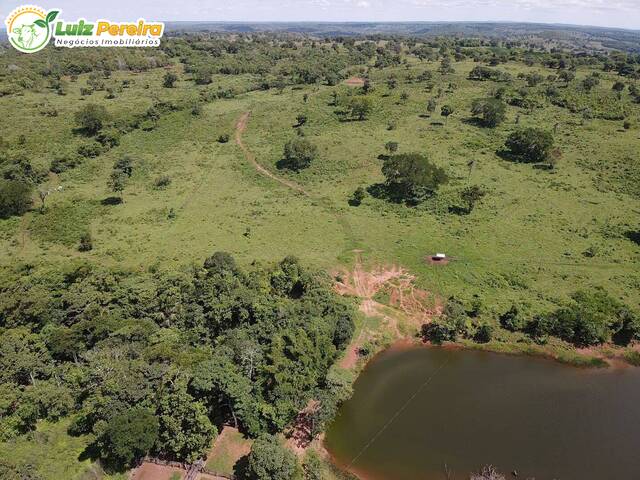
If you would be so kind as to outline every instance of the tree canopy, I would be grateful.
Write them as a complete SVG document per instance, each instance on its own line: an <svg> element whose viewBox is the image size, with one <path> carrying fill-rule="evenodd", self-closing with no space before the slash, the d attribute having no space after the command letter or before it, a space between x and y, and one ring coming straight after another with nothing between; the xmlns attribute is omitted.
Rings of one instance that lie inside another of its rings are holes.
<svg viewBox="0 0 640 480"><path fill-rule="evenodd" d="M266 435L258 438L253 444L248 460L248 467L247 478L251 480L292 480L300 478L299 466L294 454L279 443L276 437L270 435Z"/></svg>
<svg viewBox="0 0 640 480"><path fill-rule="evenodd" d="M33 429L38 419L74 414L70 430L74 434L95 434L99 454L112 465L128 466L146 453L189 462L204 455L216 433L215 424L231 423L252 437L284 430L311 398L333 387L327 378L335 360L351 339L354 328L352 304L334 294L328 279L319 272L305 268L295 257L287 257L275 265L245 270L228 253L216 252L195 269L165 273L143 274L103 269L81 263L62 271L33 277L28 272L0 285L0 416L0 438L8 439Z"/></svg>
<svg viewBox="0 0 640 480"><path fill-rule="evenodd" d="M393 155L388 157L383 161L382 172L386 179L386 185L391 195L399 200L414 204L419 203L435 193L440 185L448 181L448 176L444 170L431 162L427 156L416 152Z"/></svg>
<svg viewBox="0 0 640 480"><path fill-rule="evenodd" d="M313 160L317 159L318 150L315 144L305 138L296 137L285 144L284 149L283 158L280 165L285 168L293 170L300 170L309 167Z"/></svg>
<svg viewBox="0 0 640 480"><path fill-rule="evenodd" d="M510 134L505 143L506 147L514 158L519 161L529 163L535 163L542 162L546 160L553 146L554 142L553 136L549 131L531 127L518 130Z"/></svg>
<svg viewBox="0 0 640 480"><path fill-rule="evenodd" d="M487 127L495 127L504 121L506 117L506 105L501 100L494 98L486 98L482 99L475 99L472 104L471 111L472 115L480 118L482 124Z"/></svg>

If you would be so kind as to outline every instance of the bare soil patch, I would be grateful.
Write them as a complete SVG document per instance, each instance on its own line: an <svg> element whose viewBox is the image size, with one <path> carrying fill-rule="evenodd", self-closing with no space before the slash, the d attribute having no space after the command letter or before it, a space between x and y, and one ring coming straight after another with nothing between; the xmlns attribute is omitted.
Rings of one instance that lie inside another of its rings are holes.
<svg viewBox="0 0 640 480"><path fill-rule="evenodd" d="M415 277L403 268L396 265L391 265L375 267L369 270L365 270L361 262L360 252L356 251L356 261L353 270L342 270L334 272L334 278L336 278L335 291L341 295L353 296L362 299L359 310L367 317L378 317L397 339L401 339L406 337L402 330L403 325L416 332L420 327L442 313L443 306L441 301L433 294L414 286ZM361 347L374 333L363 326L358 335L352 342L345 353L339 364L341 368L350 369L356 365ZM388 304L384 304L373 298L380 293L385 293L388 297Z"/></svg>
<svg viewBox="0 0 640 480"><path fill-rule="evenodd" d="M172 475L176 473L180 474L181 480L186 475L186 471L175 467L160 465L148 462L143 462L140 467L137 468L132 471L130 476L131 480L170 480Z"/></svg>
<svg viewBox="0 0 640 480"><path fill-rule="evenodd" d="M285 433L287 447L299 456L302 456L313 440L312 431L313 427L311 417L319 407L319 402L315 400L310 400L307 404L304 409L299 412L291 427Z"/></svg>
<svg viewBox="0 0 640 480"><path fill-rule="evenodd" d="M353 77L346 79L343 84L350 86L351 87L362 87L364 84L364 78L360 77Z"/></svg>
<svg viewBox="0 0 640 480"><path fill-rule="evenodd" d="M363 78L354 76L344 81L344 84L350 86L357 87L361 87L365 84L365 80Z"/></svg>

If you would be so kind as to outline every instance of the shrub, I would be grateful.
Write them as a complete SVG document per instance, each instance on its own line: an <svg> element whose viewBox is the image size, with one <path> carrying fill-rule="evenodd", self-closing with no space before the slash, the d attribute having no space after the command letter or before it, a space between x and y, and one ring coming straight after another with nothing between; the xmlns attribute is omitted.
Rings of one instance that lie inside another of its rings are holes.
<svg viewBox="0 0 640 480"><path fill-rule="evenodd" d="M385 144L385 149L389 154L393 154L397 152L399 144L397 143L399 142L390 141Z"/></svg>
<svg viewBox="0 0 640 480"><path fill-rule="evenodd" d="M228 134L221 134L218 138L218 142L221 143L226 143L228 142L230 138Z"/></svg>
<svg viewBox="0 0 640 480"><path fill-rule="evenodd" d="M194 102L191 108L191 114L195 116L199 116L202 112L202 104L199 102Z"/></svg>
<svg viewBox="0 0 640 480"><path fill-rule="evenodd" d="M80 252L84 252L91 251L93 248L92 236L91 236L90 232L86 232L81 235L79 244L78 249Z"/></svg>
<svg viewBox="0 0 640 480"><path fill-rule="evenodd" d="M350 198L349 204L352 206L357 206L361 205L362 201L366 196L366 192L363 187L358 187L354 192L351 199Z"/></svg>
<svg viewBox="0 0 640 480"><path fill-rule="evenodd" d="M199 67L193 74L193 79L196 85L207 85L212 83L212 74L211 70L207 67Z"/></svg>
<svg viewBox="0 0 640 480"><path fill-rule="evenodd" d="M421 334L424 341L430 341L436 344L440 344L446 341L454 341L456 336L455 330L448 322L441 320L435 320L428 324L422 325Z"/></svg>
<svg viewBox="0 0 640 480"><path fill-rule="evenodd" d="M578 346L589 346L603 343L613 339L617 343L626 345L640 334L640 319L621 303L601 289L592 291L578 291L572 297L572 301L537 321L535 327L535 331L553 335Z"/></svg>
<svg viewBox="0 0 640 480"><path fill-rule="evenodd" d="M448 105L443 105L441 108L441 116L445 117L445 120L452 114L454 113L454 110L452 106Z"/></svg>
<svg viewBox="0 0 640 480"><path fill-rule="evenodd" d="M28 182L20 180L12 180L0 179L0 218L6 218L15 215L21 215L28 211L32 204L33 186Z"/></svg>
<svg viewBox="0 0 640 480"><path fill-rule="evenodd" d="M154 186L159 189L163 189L167 187L171 184L171 178L167 175L163 175L161 176L156 178L154 182Z"/></svg>
<svg viewBox="0 0 640 480"><path fill-rule="evenodd" d="M79 165L82 161L82 156L76 153L58 154L50 163L50 171L58 174L70 169L74 168Z"/></svg>
<svg viewBox="0 0 640 480"><path fill-rule="evenodd" d="M525 326L525 321L518 309L514 304L510 309L499 317L499 320L502 327L510 331L517 331L522 330Z"/></svg>
<svg viewBox="0 0 640 480"><path fill-rule="evenodd" d="M108 112L104 106L90 103L81 108L80 110L75 113L75 120L78 127L90 134L96 134L101 129L108 118Z"/></svg>
<svg viewBox="0 0 640 480"><path fill-rule="evenodd" d="M93 158L99 156L103 151L103 146L99 142L95 141L91 141L82 144L79 146L77 151L80 156L88 158Z"/></svg>
<svg viewBox="0 0 640 480"><path fill-rule="evenodd" d="M479 343L487 343L491 341L493 337L494 329L493 325L487 324L483 324L479 326L479 327L474 337L474 340Z"/></svg>
<svg viewBox="0 0 640 480"><path fill-rule="evenodd" d="M520 162L535 163L542 162L546 160L553 145L554 141L552 134L544 130L533 128L524 128L516 131L509 135L505 143L506 148L510 151L511 155Z"/></svg>
<svg viewBox="0 0 640 480"><path fill-rule="evenodd" d="M285 168L297 171L308 167L317 156L317 147L307 139L303 138L295 138L285 144L283 158L280 164Z"/></svg>
<svg viewBox="0 0 640 480"><path fill-rule="evenodd" d="M361 96L359 97L355 97L351 99L348 106L351 116L356 118L361 121L366 119L367 115L371 112L373 105L372 100L368 97Z"/></svg>
<svg viewBox="0 0 640 480"><path fill-rule="evenodd" d="M114 127L101 129L97 136L96 135L96 140L102 145L107 148L112 148L119 145L120 136L120 132Z"/></svg>
<svg viewBox="0 0 640 480"><path fill-rule="evenodd" d="M175 73L170 71L171 72L166 72L164 76L163 77L163 87L168 88L173 88L175 84L175 83L178 79L178 77Z"/></svg>

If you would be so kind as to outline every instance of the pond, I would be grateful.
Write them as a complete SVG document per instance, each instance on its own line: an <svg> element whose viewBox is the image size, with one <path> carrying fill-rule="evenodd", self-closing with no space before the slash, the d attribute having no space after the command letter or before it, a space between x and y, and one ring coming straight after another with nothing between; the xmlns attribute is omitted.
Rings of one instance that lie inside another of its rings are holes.
<svg viewBox="0 0 640 480"><path fill-rule="evenodd" d="M408 349L389 349L372 360L355 383L353 397L343 405L326 435L326 446L338 464L348 467L362 479L389 480L437 480L448 478L462 480L485 464L493 465L508 477L515 470L519 478L599 480L640 478L640 368L601 369L595 370L579 369L541 358L511 356L477 351L417 347Z"/></svg>

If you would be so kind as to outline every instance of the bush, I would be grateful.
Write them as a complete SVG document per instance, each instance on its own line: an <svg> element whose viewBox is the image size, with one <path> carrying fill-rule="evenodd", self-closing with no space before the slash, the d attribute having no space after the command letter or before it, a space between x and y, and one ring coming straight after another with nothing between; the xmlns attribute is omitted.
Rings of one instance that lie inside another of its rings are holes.
<svg viewBox="0 0 640 480"><path fill-rule="evenodd" d="M202 112L202 105L201 103L196 101L197 102L194 102L191 108L191 114L195 116L199 116Z"/></svg>
<svg viewBox="0 0 640 480"><path fill-rule="evenodd" d="M603 290L596 290L592 291L579 291L574 294L571 301L550 314L538 319L534 325L534 334L550 334L581 347L600 344L613 340L619 344L625 345L640 336L640 319L625 306Z"/></svg>
<svg viewBox="0 0 640 480"><path fill-rule="evenodd" d="M7 218L13 215L21 215L28 211L32 204L33 186L28 182L20 180L12 180L0 179L0 218Z"/></svg>
<svg viewBox="0 0 640 480"><path fill-rule="evenodd" d="M366 192L363 187L358 187L354 192L351 199L350 198L349 204L352 206L357 206L361 205L362 201L366 196Z"/></svg>
<svg viewBox="0 0 640 480"><path fill-rule="evenodd" d="M366 119L367 115L371 112L373 105L372 100L368 97L361 96L359 97L353 97L350 101L348 105L349 110L352 117L356 118L361 121Z"/></svg>
<svg viewBox="0 0 640 480"><path fill-rule="evenodd" d="M529 163L535 163L542 162L546 160L554 144L554 140L551 133L537 128L524 128L511 133L504 144L511 154L518 161Z"/></svg>
<svg viewBox="0 0 640 480"><path fill-rule="evenodd" d="M86 232L81 235L79 244L78 249L80 252L84 252L91 251L93 248L92 237L90 233L91 232Z"/></svg>
<svg viewBox="0 0 640 480"><path fill-rule="evenodd" d="M322 463L319 456L316 452L312 450L308 450L305 457L303 464L303 475L304 480L323 480L324 478L322 470Z"/></svg>
<svg viewBox="0 0 640 480"><path fill-rule="evenodd" d="M393 154L397 152L399 146L398 142L392 141L390 141L385 144L385 149L389 154Z"/></svg>
<svg viewBox="0 0 640 480"><path fill-rule="evenodd" d="M80 156L88 158L93 158L98 156L103 152L104 148L99 142L95 141L91 141L82 144L79 146L77 151Z"/></svg>
<svg viewBox="0 0 640 480"><path fill-rule="evenodd" d="M70 169L74 168L79 165L82 161L82 156L76 153L58 154L50 163L50 171L58 174Z"/></svg>
<svg viewBox="0 0 640 480"><path fill-rule="evenodd" d="M430 341L435 344L440 344L446 341L455 341L456 335L455 329L448 323L442 320L436 320L428 324L422 325L421 334L424 341Z"/></svg>
<svg viewBox="0 0 640 480"><path fill-rule="evenodd" d="M199 67L193 74L193 79L196 85L207 85L212 83L212 74L211 70L206 67Z"/></svg>
<svg viewBox="0 0 640 480"><path fill-rule="evenodd" d="M491 341L493 337L494 329L493 325L487 324L483 324L479 326L479 327L474 337L474 340L479 343L487 343Z"/></svg>
<svg viewBox="0 0 640 480"><path fill-rule="evenodd" d="M515 332L523 329L526 323L520 312L518 308L514 305L506 312L499 317L500 325L507 330Z"/></svg>
<svg viewBox="0 0 640 480"><path fill-rule="evenodd" d="M105 128L100 131L97 136L96 139L99 143L108 149L119 145L120 136L120 132L114 126L109 128Z"/></svg>
<svg viewBox="0 0 640 480"><path fill-rule="evenodd" d="M218 138L218 142L221 143L225 143L229 142L230 136L227 134L221 134Z"/></svg>
<svg viewBox="0 0 640 480"><path fill-rule="evenodd" d="M89 134L96 134L101 129L108 118L108 112L104 106L95 104L87 104L75 113L76 124L82 129Z"/></svg>
<svg viewBox="0 0 640 480"><path fill-rule="evenodd" d="M282 167L297 171L308 167L312 161L316 159L318 150L316 146L308 140L304 138L295 138L285 144L284 149L283 158L280 163Z"/></svg>
<svg viewBox="0 0 640 480"><path fill-rule="evenodd" d="M171 178L167 175L163 175L161 176L156 178L154 182L154 187L159 189L163 189L167 187L171 184Z"/></svg>
<svg viewBox="0 0 640 480"><path fill-rule="evenodd" d="M173 72L166 72L163 78L163 87L168 88L173 88L175 84L175 83L178 79L178 76Z"/></svg>

